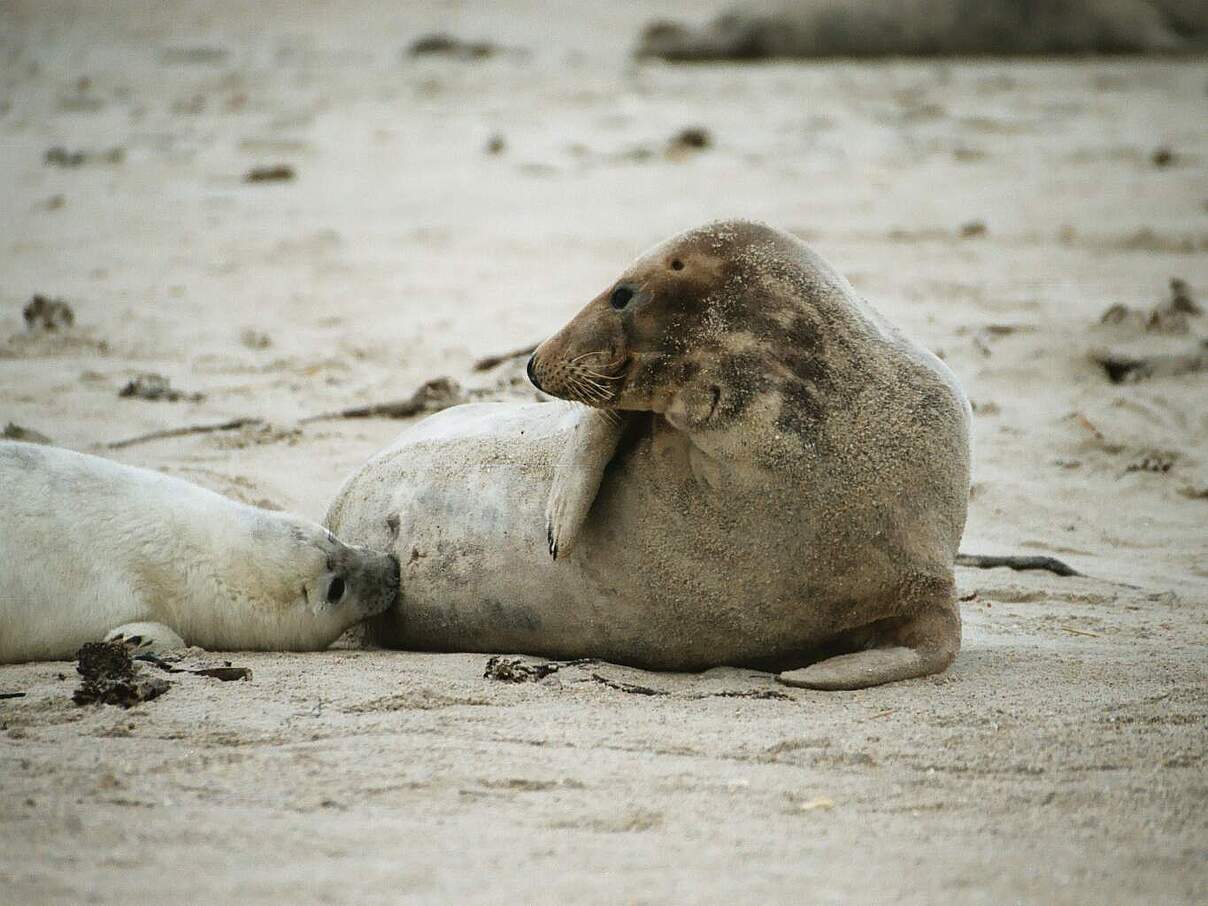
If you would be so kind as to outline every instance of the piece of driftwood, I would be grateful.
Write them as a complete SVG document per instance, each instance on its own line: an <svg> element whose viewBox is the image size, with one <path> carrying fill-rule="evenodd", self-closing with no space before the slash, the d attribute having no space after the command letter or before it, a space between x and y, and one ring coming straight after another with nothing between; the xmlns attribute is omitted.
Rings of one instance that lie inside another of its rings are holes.
<svg viewBox="0 0 1208 906"><path fill-rule="evenodd" d="M668 692L645 686L612 680L594 672L590 675L592 680L610 688L629 694L635 694L647 696L667 696Z"/></svg>
<svg viewBox="0 0 1208 906"><path fill-rule="evenodd" d="M456 381L446 376L427 381L406 399L349 408L303 418L299 423L308 423L324 420L373 418L404 419L420 414L429 414L469 401L469 396Z"/></svg>
<svg viewBox="0 0 1208 906"><path fill-rule="evenodd" d="M1051 572L1061 576L1079 576L1084 575L1058 559L1049 556L1011 555L1005 556L983 555L961 553L956 556L956 565L986 569L1004 567L1019 571L1030 570L1042 570Z"/></svg>
<svg viewBox="0 0 1208 906"><path fill-rule="evenodd" d="M479 359L473 364L473 370L479 372L489 370L505 362L518 357L531 355L541 343L532 343L523 347L505 353L487 356Z"/></svg>
<svg viewBox="0 0 1208 906"><path fill-rule="evenodd" d="M159 430L106 444L106 449L120 449L135 445L162 439L192 435L240 429L244 427L264 425L265 420L257 417L244 417L217 423L188 425L176 428Z"/></svg>
<svg viewBox="0 0 1208 906"><path fill-rule="evenodd" d="M229 663L224 666L204 668L188 668L175 666L153 655L137 655L134 660L147 662L168 673L185 673L214 678L224 681L252 681L252 672L251 668L231 666Z"/></svg>

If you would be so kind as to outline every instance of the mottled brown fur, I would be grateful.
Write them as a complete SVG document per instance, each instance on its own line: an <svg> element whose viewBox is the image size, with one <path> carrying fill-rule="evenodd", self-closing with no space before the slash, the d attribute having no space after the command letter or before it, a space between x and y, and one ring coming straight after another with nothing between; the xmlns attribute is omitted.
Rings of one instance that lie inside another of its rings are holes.
<svg viewBox="0 0 1208 906"><path fill-rule="evenodd" d="M793 237L759 224L725 221L679 235L645 255L534 353L529 372L540 388L593 409L541 405L460 407L419 425L346 485L329 516L333 528L355 541L377 544L386 513L401 513L404 524L394 545L404 567L402 610L378 622L379 639L415 647L526 651L555 656L599 656L652 667L692 669L727 663L804 664L821 649L842 653L781 678L822 688L854 688L943 670L960 647L951 569L965 520L969 479L968 402L946 366L892 329L834 270ZM407 560L416 538L444 543L444 559Z"/></svg>

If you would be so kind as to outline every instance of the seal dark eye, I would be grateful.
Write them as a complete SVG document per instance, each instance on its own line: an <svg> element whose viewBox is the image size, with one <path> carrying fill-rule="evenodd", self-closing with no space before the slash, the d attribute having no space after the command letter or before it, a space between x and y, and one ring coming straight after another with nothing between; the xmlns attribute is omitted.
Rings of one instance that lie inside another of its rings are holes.
<svg viewBox="0 0 1208 906"><path fill-rule="evenodd" d="M626 286L618 286L613 291L610 298L610 303L613 308L619 310L625 308L632 299L634 295L633 290Z"/></svg>
<svg viewBox="0 0 1208 906"><path fill-rule="evenodd" d="M338 603L345 593L345 581L341 576L336 576L331 581L328 587L326 598L327 603L332 604Z"/></svg>
<svg viewBox="0 0 1208 906"><path fill-rule="evenodd" d="M674 270L678 271L684 269L684 264L682 260L678 259L673 259L670 266Z"/></svg>

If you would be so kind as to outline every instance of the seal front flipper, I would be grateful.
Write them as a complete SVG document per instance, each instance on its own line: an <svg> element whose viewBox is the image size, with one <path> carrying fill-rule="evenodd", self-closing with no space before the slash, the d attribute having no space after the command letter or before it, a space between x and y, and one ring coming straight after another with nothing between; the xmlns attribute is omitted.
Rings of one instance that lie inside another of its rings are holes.
<svg viewBox="0 0 1208 906"><path fill-rule="evenodd" d="M117 627L106 634L104 641L109 642L115 641L120 642L130 648L132 654L156 654L188 646L180 635L164 624L155 622L133 622Z"/></svg>
<svg viewBox="0 0 1208 906"><path fill-rule="evenodd" d="M586 409L573 412L568 417L571 427L566 445L558 459L546 507L546 535L550 556L555 560L570 550L599 490L605 468L614 455L623 430L623 420L620 414L604 410Z"/></svg>

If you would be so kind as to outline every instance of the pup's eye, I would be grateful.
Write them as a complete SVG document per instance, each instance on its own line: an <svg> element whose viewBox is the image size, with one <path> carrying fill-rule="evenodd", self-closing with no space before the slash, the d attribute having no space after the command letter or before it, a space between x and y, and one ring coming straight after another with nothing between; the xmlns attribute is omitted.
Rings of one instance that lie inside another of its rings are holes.
<svg viewBox="0 0 1208 906"><path fill-rule="evenodd" d="M625 308L634 296L633 290L626 286L618 286L612 293L610 299L610 303L613 308L619 310Z"/></svg>
<svg viewBox="0 0 1208 906"><path fill-rule="evenodd" d="M331 581L327 589L326 600L329 604L334 604L338 603L345 593L345 581L341 576L336 576Z"/></svg>

